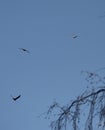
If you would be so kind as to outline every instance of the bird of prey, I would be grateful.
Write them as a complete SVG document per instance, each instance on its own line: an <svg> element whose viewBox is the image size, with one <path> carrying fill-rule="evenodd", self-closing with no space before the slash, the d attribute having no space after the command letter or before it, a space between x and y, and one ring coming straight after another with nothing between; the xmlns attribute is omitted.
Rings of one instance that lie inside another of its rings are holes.
<svg viewBox="0 0 105 130"><path fill-rule="evenodd" d="M18 48L21 50L25 52L30 53L29 50L28 50L24 48Z"/></svg>
<svg viewBox="0 0 105 130"><path fill-rule="evenodd" d="M13 97L11 94L12 99L15 101L21 97L21 95L20 95L16 97Z"/></svg>
<svg viewBox="0 0 105 130"><path fill-rule="evenodd" d="M77 35L74 35L73 38L74 39L78 37Z"/></svg>
<svg viewBox="0 0 105 130"><path fill-rule="evenodd" d="M74 40L75 39L79 36L77 35L72 33L71 36Z"/></svg>

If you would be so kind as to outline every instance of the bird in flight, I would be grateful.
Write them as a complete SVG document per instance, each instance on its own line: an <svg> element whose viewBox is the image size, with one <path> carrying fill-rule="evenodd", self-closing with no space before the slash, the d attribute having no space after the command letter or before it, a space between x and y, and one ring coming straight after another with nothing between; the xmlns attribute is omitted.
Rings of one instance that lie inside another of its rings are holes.
<svg viewBox="0 0 105 130"><path fill-rule="evenodd" d="M13 97L11 94L12 99L15 101L21 97L21 95L20 95L16 97Z"/></svg>
<svg viewBox="0 0 105 130"><path fill-rule="evenodd" d="M78 37L77 35L74 35L73 38L74 39Z"/></svg>
<svg viewBox="0 0 105 130"><path fill-rule="evenodd" d="M28 50L24 48L18 48L21 50L25 52L30 53L29 50Z"/></svg>
<svg viewBox="0 0 105 130"><path fill-rule="evenodd" d="M71 37L74 39L78 37L79 36L75 34L71 34Z"/></svg>

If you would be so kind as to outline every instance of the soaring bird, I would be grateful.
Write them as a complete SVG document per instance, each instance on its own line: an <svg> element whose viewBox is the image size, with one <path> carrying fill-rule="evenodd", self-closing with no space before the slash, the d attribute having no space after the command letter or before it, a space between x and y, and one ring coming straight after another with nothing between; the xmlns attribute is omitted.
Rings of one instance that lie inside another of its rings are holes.
<svg viewBox="0 0 105 130"><path fill-rule="evenodd" d="M77 35L73 33L72 32L71 37L74 39L78 37L78 35Z"/></svg>
<svg viewBox="0 0 105 130"><path fill-rule="evenodd" d="M13 97L11 94L12 99L15 101L21 97L21 95L20 95L16 97Z"/></svg>
<svg viewBox="0 0 105 130"><path fill-rule="evenodd" d="M29 50L28 50L24 48L18 48L21 50L25 52L30 53Z"/></svg>
<svg viewBox="0 0 105 130"><path fill-rule="evenodd" d="M78 37L79 36L75 35L73 37L74 39Z"/></svg>

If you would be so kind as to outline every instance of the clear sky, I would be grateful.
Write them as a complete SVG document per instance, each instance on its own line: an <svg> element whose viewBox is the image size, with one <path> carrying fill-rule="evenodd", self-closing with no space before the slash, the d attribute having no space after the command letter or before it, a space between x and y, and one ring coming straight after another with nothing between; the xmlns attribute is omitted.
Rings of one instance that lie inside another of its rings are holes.
<svg viewBox="0 0 105 130"><path fill-rule="evenodd" d="M81 71L84 70L93 71L97 69L105 66L105 17L99 17L105 15L105 0L16 0L0 0L0 130L49 130L49 121L42 118L37 118L38 115L46 111L47 111L49 105L55 100L62 104L66 104L72 99L73 99L86 89L85 85L83 76L81 76ZM21 98L15 102L11 99L13 98L9 95L17 96L18 95L21 94ZM23 52L18 48L24 48L29 49L30 53ZM74 39L72 38L72 34L79 36Z"/></svg>

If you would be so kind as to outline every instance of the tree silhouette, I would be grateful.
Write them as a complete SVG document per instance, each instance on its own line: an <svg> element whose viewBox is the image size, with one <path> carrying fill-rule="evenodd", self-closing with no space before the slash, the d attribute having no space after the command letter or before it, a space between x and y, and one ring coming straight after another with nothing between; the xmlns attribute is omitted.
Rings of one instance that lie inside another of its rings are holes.
<svg viewBox="0 0 105 130"><path fill-rule="evenodd" d="M86 91L84 92L75 99L73 100L68 104L64 106L60 106L59 103L55 102L52 103L49 108L46 114L48 115L45 117L53 119L53 121L51 121L50 126L52 130L66 130L67 128L70 130L105 130L105 77L101 77L97 74L95 73L91 73L87 71L82 71L83 74L86 74L86 78L85 79L88 83L88 85Z"/></svg>

